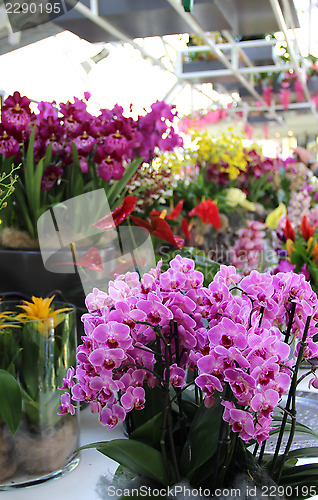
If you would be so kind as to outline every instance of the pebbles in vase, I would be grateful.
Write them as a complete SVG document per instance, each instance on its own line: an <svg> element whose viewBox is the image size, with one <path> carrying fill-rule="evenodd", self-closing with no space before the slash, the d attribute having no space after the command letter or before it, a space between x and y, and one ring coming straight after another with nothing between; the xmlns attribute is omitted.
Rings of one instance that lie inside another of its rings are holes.
<svg viewBox="0 0 318 500"><path fill-rule="evenodd" d="M15 436L15 453L18 464L18 468L22 472L30 474L47 473L58 470L64 466L69 459L76 448L77 444L77 423L72 419L63 419L63 422L51 428L38 430L29 428L25 425L21 425Z"/></svg>
<svg viewBox="0 0 318 500"><path fill-rule="evenodd" d="M14 445L12 435L4 432L2 427L0 429L0 482L4 481L9 478L13 476L17 468L17 464L14 455Z"/></svg>

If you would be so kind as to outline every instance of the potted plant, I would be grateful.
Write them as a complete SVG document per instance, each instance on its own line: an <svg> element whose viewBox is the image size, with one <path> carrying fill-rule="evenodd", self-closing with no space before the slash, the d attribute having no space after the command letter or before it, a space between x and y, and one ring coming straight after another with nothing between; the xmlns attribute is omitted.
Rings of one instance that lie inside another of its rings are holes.
<svg viewBox="0 0 318 500"><path fill-rule="evenodd" d="M6 99L1 110L0 141L0 170L3 174L9 172L12 164L22 166L19 179L12 197L8 201L2 226L1 239L1 261L4 266L3 272L10 268L11 284L8 275L5 287L28 294L34 293L44 295L53 289L59 288L65 291L74 286L81 287L79 280L72 275L45 273L38 247L38 235L37 224L39 217L52 207L75 197L101 189L105 190L110 210L114 210L123 201L127 183L142 162L150 164L160 150L169 150L181 143L181 139L175 132L172 124L175 114L175 107L167 105L163 102L154 103L149 113L136 119L125 116L121 107L117 105L111 110L102 109L97 117L88 113L86 104L89 94L85 94L85 100L74 98L74 102L61 103L58 107L55 103L42 102L38 104L39 113L35 114L31 112L29 99L17 92ZM32 271L32 287L27 287L31 280L25 279L22 284L20 276L29 270ZM61 275L67 281L59 286ZM96 220L106 214L96 214ZM73 302L73 297L70 293L67 298Z"/></svg>
<svg viewBox="0 0 318 500"><path fill-rule="evenodd" d="M292 449L293 438L298 431L313 432L296 421L296 388L301 378L298 372L301 360L309 360L318 355L318 348L314 338L317 333L317 297L303 276L290 273L271 274L254 272L242 279L233 267L222 266L208 287L203 286L203 275L195 269L194 261L177 255L164 273L161 264L140 279L137 273L119 276L110 286L107 294L96 289L85 300L89 311L82 317L86 333L77 351L78 369L66 381L73 401L89 400L93 412L99 414L100 423L112 429L132 411L142 413L151 391L156 391L160 407L152 418L135 429L128 439L112 440L89 445L116 461L131 472L148 480L148 496L159 489L163 498L182 481L188 486L206 496L220 495L235 487L237 477L243 478L241 493L248 488L251 496L273 491L278 495L288 494L291 498L307 498L315 493L317 464L296 465L298 458L317 456L317 449ZM312 374L311 385L318 387L314 364L308 372ZM266 443L276 435L274 453L267 449ZM62 402L61 411L67 413L73 407Z"/></svg>
<svg viewBox="0 0 318 500"><path fill-rule="evenodd" d="M52 304L53 297L44 299L33 297L31 301L3 301L0 305L1 310L0 351L1 364L0 375L0 427L1 433L0 460L1 464L0 481L0 490L35 483L59 475L75 467L78 463L78 455L74 455L78 442L78 419L76 414L65 416L57 414L59 406L60 394L59 389L71 366L75 362L76 328L75 308L60 303Z"/></svg>

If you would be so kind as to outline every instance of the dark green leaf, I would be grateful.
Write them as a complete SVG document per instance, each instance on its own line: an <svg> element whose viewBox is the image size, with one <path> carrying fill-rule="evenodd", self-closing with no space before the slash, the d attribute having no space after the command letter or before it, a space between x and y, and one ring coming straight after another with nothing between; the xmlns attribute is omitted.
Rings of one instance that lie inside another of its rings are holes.
<svg viewBox="0 0 318 500"><path fill-rule="evenodd" d="M11 374L4 370L0 369L0 414L2 418L8 426L12 434L15 433L19 425L21 417L22 403L21 394L18 382Z"/></svg>
<svg viewBox="0 0 318 500"><path fill-rule="evenodd" d="M24 166L25 186L26 192L26 196L28 200L30 206L32 209L34 214L34 182L33 184L34 178L34 150L35 130L34 126L30 136L29 143Z"/></svg>
<svg viewBox="0 0 318 500"><path fill-rule="evenodd" d="M109 191L106 193L110 208L113 210L117 199L120 195L133 175L137 170L141 163L143 158L137 158L127 166L124 173L122 178L118 181L114 182Z"/></svg>
<svg viewBox="0 0 318 500"><path fill-rule="evenodd" d="M155 448L160 448L160 442L162 422L162 412L161 412L155 416L133 431L130 438L139 441L145 442Z"/></svg>
<svg viewBox="0 0 318 500"><path fill-rule="evenodd" d="M119 463L130 470L142 476L156 481L166 486L175 481L175 477L172 477L172 482L168 477L161 453L153 448L143 443L133 440L120 439L109 441L97 447L98 451ZM169 465L169 469L172 473L173 470L171 465Z"/></svg>
<svg viewBox="0 0 318 500"><path fill-rule="evenodd" d="M224 408L220 403L220 398L217 398L215 404L210 408L206 408L203 403L201 405L197 411L189 432L188 441L185 445L182 459L184 472L190 478L194 471L210 459L215 454L217 447L220 424Z"/></svg>

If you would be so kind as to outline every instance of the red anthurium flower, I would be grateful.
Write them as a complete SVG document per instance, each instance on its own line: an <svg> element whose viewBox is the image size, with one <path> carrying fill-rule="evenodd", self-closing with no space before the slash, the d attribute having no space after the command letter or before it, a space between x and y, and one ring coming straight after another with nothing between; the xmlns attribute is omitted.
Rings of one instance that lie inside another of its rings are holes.
<svg viewBox="0 0 318 500"><path fill-rule="evenodd" d="M107 230L115 227L122 223L134 210L136 206L137 202L137 196L125 196L123 203L119 206L112 212L92 225L100 229Z"/></svg>
<svg viewBox="0 0 318 500"><path fill-rule="evenodd" d="M285 226L284 231L286 238L287 239L291 239L289 240L295 241L295 232L288 218L286 218L286 222Z"/></svg>
<svg viewBox="0 0 318 500"><path fill-rule="evenodd" d="M302 219L302 221L300 227L301 232L305 240L308 241L310 237L312 237L315 230L316 226L310 227L308 220L306 215L304 215Z"/></svg>
<svg viewBox="0 0 318 500"><path fill-rule="evenodd" d="M163 219L159 217L155 217L151 216L150 218L150 222L139 218L140 217L130 216L131 220L137 225L144 228L150 233L159 238L169 242L176 247L180 249L184 247L184 239L181 237L173 234L171 229L168 223Z"/></svg>
<svg viewBox="0 0 318 500"><path fill-rule="evenodd" d="M170 220L177 220L180 215L182 211L184 201L182 198L172 210L171 213L166 215L165 218L165 219ZM162 213L159 211L152 211L151 214L151 216L158 216Z"/></svg>
<svg viewBox="0 0 318 500"><path fill-rule="evenodd" d="M202 201L195 207L189 212L189 216L192 217L198 215L203 223L213 225L218 230L221 226L221 222L219 217L219 213L218 209L217 204L210 199Z"/></svg>
<svg viewBox="0 0 318 500"><path fill-rule="evenodd" d="M186 218L182 218L181 227L181 228L187 239L189 241L191 237L191 232L190 234L189 226L188 222Z"/></svg>
<svg viewBox="0 0 318 500"><path fill-rule="evenodd" d="M97 248L93 247L91 247L85 254L82 259L78 260L80 261L76 263L76 265L88 268L95 271L101 272L104 270L101 256Z"/></svg>
<svg viewBox="0 0 318 500"><path fill-rule="evenodd" d="M103 272L104 270L101 256L97 248L93 247L91 247L78 262L66 262L53 264L56 266L70 266L74 265L88 268L94 271Z"/></svg>

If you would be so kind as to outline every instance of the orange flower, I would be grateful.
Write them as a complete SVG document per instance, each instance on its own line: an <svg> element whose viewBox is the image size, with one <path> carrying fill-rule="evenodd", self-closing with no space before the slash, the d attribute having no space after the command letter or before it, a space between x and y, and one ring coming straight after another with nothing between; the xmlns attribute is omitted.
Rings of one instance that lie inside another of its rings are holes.
<svg viewBox="0 0 318 500"><path fill-rule="evenodd" d="M286 244L286 249L288 253L289 256L289 260L290 262L290 258L294 249L294 247L293 240L291 239L287 239Z"/></svg>

